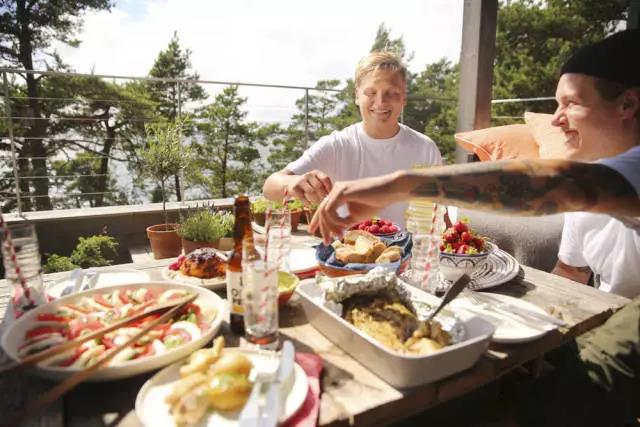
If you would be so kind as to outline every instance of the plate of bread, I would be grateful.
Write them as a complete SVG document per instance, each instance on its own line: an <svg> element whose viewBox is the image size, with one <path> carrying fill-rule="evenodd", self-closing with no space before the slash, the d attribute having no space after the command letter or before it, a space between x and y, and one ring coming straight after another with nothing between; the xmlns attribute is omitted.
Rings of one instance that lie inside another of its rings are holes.
<svg viewBox="0 0 640 427"><path fill-rule="evenodd" d="M383 266L400 272L405 268L411 253L411 238L409 233L402 233L391 239L385 239L362 230L348 230L342 240L336 240L330 246L320 245L315 252L321 271L330 276L342 276L342 275L363 273L377 266Z"/></svg>

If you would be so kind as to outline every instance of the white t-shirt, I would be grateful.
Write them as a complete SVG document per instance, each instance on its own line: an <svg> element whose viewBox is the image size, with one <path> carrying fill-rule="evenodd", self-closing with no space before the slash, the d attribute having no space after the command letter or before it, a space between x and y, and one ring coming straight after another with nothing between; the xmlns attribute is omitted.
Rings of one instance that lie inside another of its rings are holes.
<svg viewBox="0 0 640 427"><path fill-rule="evenodd" d="M435 143L428 137L402 124L398 133L390 139L375 139L368 136L365 132L361 122L321 138L308 149L303 154L299 159L287 165L286 169L297 175L317 169L328 175L333 182L378 176L400 170L410 169L417 164L423 164L429 166L442 164L441 155ZM379 214L380 218L392 220L401 227L405 226L404 212L407 207L407 202L399 202L386 207Z"/></svg>
<svg viewBox="0 0 640 427"><path fill-rule="evenodd" d="M636 218L616 218L606 215L581 212L566 213L558 259L564 263L574 267L589 266L594 273L600 275L600 289L609 292L631 298L640 295L640 221ZM640 146L636 146L622 154L612 158L604 159L598 162L614 169L626 178L640 196Z"/></svg>

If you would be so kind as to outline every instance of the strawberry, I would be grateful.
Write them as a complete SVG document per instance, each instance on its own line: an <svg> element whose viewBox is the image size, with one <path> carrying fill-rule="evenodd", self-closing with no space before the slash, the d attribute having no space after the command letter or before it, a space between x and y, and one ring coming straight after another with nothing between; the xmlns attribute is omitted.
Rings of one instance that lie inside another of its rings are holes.
<svg viewBox="0 0 640 427"><path fill-rule="evenodd" d="M385 224L386 225L381 226L380 229L380 233L387 234L388 234L392 232L390 228L390 226Z"/></svg>
<svg viewBox="0 0 640 427"><path fill-rule="evenodd" d="M390 227L391 232L393 232L394 233L399 231L399 228L395 225L391 224Z"/></svg>
<svg viewBox="0 0 640 427"><path fill-rule="evenodd" d="M463 244L459 246L456 251L457 254L466 254L469 248L469 246L465 244Z"/></svg>
<svg viewBox="0 0 640 427"><path fill-rule="evenodd" d="M370 226L372 225L372 221L371 220L367 220L362 223L366 226Z"/></svg>
<svg viewBox="0 0 640 427"><path fill-rule="evenodd" d="M468 225L460 221L458 221L453 227L456 232L460 234L461 234L464 232L468 231Z"/></svg>
<svg viewBox="0 0 640 427"><path fill-rule="evenodd" d="M366 230L367 226L365 223L360 223L362 224L359 224L357 228L360 230Z"/></svg>
<svg viewBox="0 0 640 427"><path fill-rule="evenodd" d="M461 240L467 243L471 241L472 239L472 238L471 234L467 231L461 233Z"/></svg>
<svg viewBox="0 0 640 427"><path fill-rule="evenodd" d="M447 229L443 235L443 237L444 241L448 243L453 243L457 241L458 239L458 234L454 231L456 230L449 229L448 230Z"/></svg>
<svg viewBox="0 0 640 427"><path fill-rule="evenodd" d="M376 234L380 232L380 227L378 225L374 224L369 227L368 231L373 234Z"/></svg>

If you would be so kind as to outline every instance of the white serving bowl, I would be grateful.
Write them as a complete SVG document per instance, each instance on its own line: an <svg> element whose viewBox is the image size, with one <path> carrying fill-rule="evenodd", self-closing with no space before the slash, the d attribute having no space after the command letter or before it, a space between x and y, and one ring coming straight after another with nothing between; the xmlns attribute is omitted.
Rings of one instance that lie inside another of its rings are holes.
<svg viewBox="0 0 640 427"><path fill-rule="evenodd" d="M470 255L468 254L460 254L444 252L440 252L439 260L440 264L440 270L444 278L451 281L455 281L465 273L470 276L472 273L486 261L490 253L494 250L495 246L489 242L485 242L485 252Z"/></svg>
<svg viewBox="0 0 640 427"><path fill-rule="evenodd" d="M147 282L149 283L124 284L91 290L67 296L38 307L26 313L9 327L2 338L1 344L6 354L14 360L18 361L18 350L23 341L25 334L37 320L38 313L55 312L57 307L70 303L82 297L110 292L117 288L136 289L142 287L153 289L159 288L163 290L178 289L198 294L197 299L193 302L199 305L210 327L197 339L176 347L162 354L121 362L116 365L103 367L95 372L87 381L95 382L119 379L129 377L166 366L188 355L207 344L217 333L226 313L226 306L223 300L210 290L196 286L163 282ZM56 380L64 379L85 368L36 365L29 368L31 372L39 376Z"/></svg>

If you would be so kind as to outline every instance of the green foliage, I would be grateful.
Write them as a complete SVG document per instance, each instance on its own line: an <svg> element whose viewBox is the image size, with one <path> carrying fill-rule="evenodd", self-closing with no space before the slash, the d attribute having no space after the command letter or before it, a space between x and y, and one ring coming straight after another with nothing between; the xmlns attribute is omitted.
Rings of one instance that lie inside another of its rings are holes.
<svg viewBox="0 0 640 427"><path fill-rule="evenodd" d="M218 240L223 237L231 237L233 233L234 221L234 217L232 213L228 212L213 212L208 209L201 209L196 212L185 219L178 230L178 234L186 240L202 242L213 242Z"/></svg>
<svg viewBox="0 0 640 427"><path fill-rule="evenodd" d="M516 98L554 96L561 66L575 50L584 45L601 39L614 30L625 15L626 3L616 0L603 0L596 2L584 0L548 0L544 1L532 0L520 0L501 4L498 13L496 44L496 58L494 72L493 98ZM545 112L552 112L557 104L553 101L526 104L520 103L498 104L494 105L493 116L506 117L522 117L523 112L529 110ZM495 124L506 124L512 122L508 119Z"/></svg>
<svg viewBox="0 0 640 427"><path fill-rule="evenodd" d="M105 235L96 235L85 238L80 237L77 245L70 257L71 262L83 268L106 266L113 264L118 258L117 248L118 244L117 240L113 237Z"/></svg>
<svg viewBox="0 0 640 427"><path fill-rule="evenodd" d="M282 203L276 202L271 201L264 198L258 198L251 203L251 212L255 214L261 214L266 212L270 208L275 209L279 209L284 207Z"/></svg>
<svg viewBox="0 0 640 427"><path fill-rule="evenodd" d="M63 256L56 254L51 254L48 258L46 263L43 268L45 273L49 273L62 272L76 269L79 265L74 264L69 257Z"/></svg>
<svg viewBox="0 0 640 427"><path fill-rule="evenodd" d="M260 155L256 145L263 145L265 135L261 134L260 128L257 124L246 121L246 112L242 109L247 100L239 95L237 86L228 86L219 94L215 98L214 102L200 110L198 127L205 138L193 141L193 146L198 156L195 169L199 173L194 173L191 179L212 197L227 197L232 194L243 193L251 193L257 191L262 184L256 180L257 171L261 170Z"/></svg>
<svg viewBox="0 0 640 427"><path fill-rule="evenodd" d="M291 210L295 210L299 209L301 210L305 207L303 203L300 200L296 199L292 199L287 202L287 207Z"/></svg>

